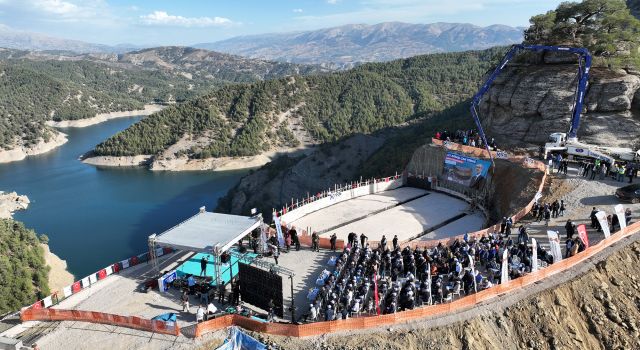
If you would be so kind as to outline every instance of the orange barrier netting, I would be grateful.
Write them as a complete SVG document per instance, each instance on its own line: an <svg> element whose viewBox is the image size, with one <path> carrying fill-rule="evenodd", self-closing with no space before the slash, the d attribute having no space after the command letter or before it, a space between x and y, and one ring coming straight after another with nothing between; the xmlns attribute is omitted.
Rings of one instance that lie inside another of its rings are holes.
<svg viewBox="0 0 640 350"><path fill-rule="evenodd" d="M26 308L20 312L20 318L22 322L27 321L78 321L113 325L157 333L173 335L178 336L180 333L180 329L177 323L146 319L134 316L124 316L112 314L91 311L52 309L40 309Z"/></svg>
<svg viewBox="0 0 640 350"><path fill-rule="evenodd" d="M233 325L252 331L276 335L296 337L317 336L322 334L384 326L402 323L428 317L442 316L448 313L457 312L470 308L480 303L538 282L548 277L567 270L589 259L603 250L625 238L640 232L640 222L633 224L579 253L545 268L521 277L448 303L421 307L411 310L378 316L367 316L341 320L318 322L300 325L261 322L237 315L227 315L208 321L197 324L195 332L196 337Z"/></svg>

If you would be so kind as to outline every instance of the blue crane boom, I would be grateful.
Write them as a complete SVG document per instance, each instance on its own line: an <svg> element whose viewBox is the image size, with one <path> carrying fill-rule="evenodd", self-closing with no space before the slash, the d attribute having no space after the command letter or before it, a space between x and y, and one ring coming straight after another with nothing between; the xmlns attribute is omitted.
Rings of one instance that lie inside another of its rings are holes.
<svg viewBox="0 0 640 350"><path fill-rule="evenodd" d="M471 104L471 112L482 139L491 157L492 158L485 134L480 121L477 110L482 98L489 89L494 81L513 57L520 51L525 50L537 52L542 51L569 52L578 56L578 81L568 136L568 140L573 141L577 141L577 134L580 123L580 118L586 92L592 60L590 52L585 48L577 48L560 46L530 45L516 44L507 52L500 63L494 70L484 83L477 93L473 96Z"/></svg>

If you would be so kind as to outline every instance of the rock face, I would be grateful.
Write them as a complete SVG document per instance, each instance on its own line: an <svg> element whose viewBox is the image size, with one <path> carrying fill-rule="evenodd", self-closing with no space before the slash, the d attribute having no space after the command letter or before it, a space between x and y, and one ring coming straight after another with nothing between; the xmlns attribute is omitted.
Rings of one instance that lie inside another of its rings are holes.
<svg viewBox="0 0 640 350"><path fill-rule="evenodd" d="M500 141L512 143L516 142L541 145L552 132L568 132L577 81L577 66L573 64L536 64L532 65L507 67L498 78L480 106L480 114L484 124L489 129L489 133ZM585 106L578 135L580 140L591 144L624 147L633 147L640 137L640 110L638 109L640 78L623 70L612 70L601 68L594 68L591 72Z"/></svg>
<svg viewBox="0 0 640 350"><path fill-rule="evenodd" d="M25 210L31 202L26 195L19 195L15 192L6 193L0 190L0 218L11 218L13 212L20 210Z"/></svg>
<svg viewBox="0 0 640 350"><path fill-rule="evenodd" d="M241 179L238 185L229 192L219 205L218 210L234 214L248 214L250 209L254 207L259 208L265 217L271 217L271 209L278 208L293 199L301 199L308 194L312 194L328 189L335 184L343 183L358 176L359 164L372 155L383 144L384 138L358 134L338 143L320 147L308 155L295 158L283 157L277 159L265 166Z"/></svg>

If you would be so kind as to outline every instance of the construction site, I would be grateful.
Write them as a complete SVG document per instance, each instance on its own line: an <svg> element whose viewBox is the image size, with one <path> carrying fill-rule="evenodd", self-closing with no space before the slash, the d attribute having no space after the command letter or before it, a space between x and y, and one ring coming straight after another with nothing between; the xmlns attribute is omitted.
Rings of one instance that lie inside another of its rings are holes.
<svg viewBox="0 0 640 350"><path fill-rule="evenodd" d="M380 349L601 348L640 348L639 277L634 272L640 260L640 204L633 199L626 201L618 190L625 185L627 173L637 171L638 155L631 149L597 147L577 142L582 108L592 58L587 50L562 47L514 45L472 100L471 112L478 129L437 136L416 150L405 168L386 178L362 179L294 200L274 210L272 226L257 212L244 216L208 212L204 207L165 232L149 236L149 251L115 263L2 320L1 336L21 344L36 344L41 348L203 349L218 348L229 338L229 327L240 329L258 342L277 349ZM477 109L496 78L515 55L521 51L565 51L577 57L578 74L574 104L568 130L559 130L541 150L500 149L485 135Z"/></svg>

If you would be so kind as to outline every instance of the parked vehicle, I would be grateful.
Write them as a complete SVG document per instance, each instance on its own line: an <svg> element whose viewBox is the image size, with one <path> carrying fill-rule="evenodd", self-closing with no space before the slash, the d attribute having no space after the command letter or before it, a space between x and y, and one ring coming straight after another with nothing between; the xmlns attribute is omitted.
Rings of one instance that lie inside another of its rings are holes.
<svg viewBox="0 0 640 350"><path fill-rule="evenodd" d="M615 193L616 197L623 201L630 202L634 204L640 203L640 184L633 184L618 189Z"/></svg>

